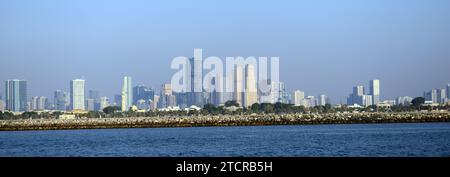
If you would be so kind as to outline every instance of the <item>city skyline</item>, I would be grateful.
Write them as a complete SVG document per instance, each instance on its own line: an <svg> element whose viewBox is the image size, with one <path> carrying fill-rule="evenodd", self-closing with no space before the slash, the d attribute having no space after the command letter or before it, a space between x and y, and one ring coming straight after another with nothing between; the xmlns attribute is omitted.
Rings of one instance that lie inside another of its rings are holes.
<svg viewBox="0 0 450 177"><path fill-rule="evenodd" d="M203 48L206 56L279 56L281 77L289 93L297 89L316 96L325 93L335 103L345 103L350 87L374 78L382 80L382 99L393 99L400 95L418 96L433 88L439 88L449 81L450 54L448 50L450 43L450 16L447 12L450 2L438 0L427 1L413 0L359 2L348 0L343 2L327 1L320 2L310 1L287 1L283 3L261 2L258 10L254 8L252 2L229 1L216 4L209 2L181 2L177 3L136 1L131 3L117 1L107 2L70 1L63 3L50 0L40 3L20 3L20 1L1 1L0 36L0 87L4 88L3 81L14 78L23 79L31 86L28 91L30 96L44 96L52 99L54 90L69 91L67 81L76 78L85 78L87 82L87 90L101 90L104 96L111 98L120 93L122 82L118 79L126 75L134 76L135 83L157 88L168 81L173 72L169 69L171 59L179 55L190 56L194 47Z"/></svg>
<svg viewBox="0 0 450 177"><path fill-rule="evenodd" d="M86 90L86 79L78 79L70 80L70 87L69 94L62 90L55 90L53 99L43 96L28 95L28 85L26 80L12 79L5 81L5 85L9 85L2 91L8 94L0 96L0 99L7 110L12 110L16 112L29 110L36 111L50 110L77 111L92 111L101 110L110 105L114 105L122 107L122 111L126 111L135 105L137 109L151 110L184 105L187 106L195 105L202 108L206 103L211 103L217 105L223 104L227 101L237 101L238 104L245 107L250 107L254 103L271 103L273 104L278 102L308 107L330 104L334 105L338 104L370 106L380 103L387 104L410 104L413 98L418 97L422 97L430 103L446 104L450 99L450 82L442 87L423 92L423 95L399 95L394 98L382 99L375 101L373 97L380 97L384 91L380 89L381 81L377 79L369 80L369 88L362 85L357 85L353 87L352 92L347 98L346 103L336 103L330 102L329 95L324 94L314 95L308 94L298 89L291 92L284 90L285 84L282 82L276 83L272 83L271 99L264 101L263 95L259 95L254 91L257 90L253 67L250 63L243 68L236 66L234 70L235 74L234 82L236 83L234 92L232 97L226 98L227 92L218 93L214 92L176 92L172 90L171 84L162 84L159 96L153 88L145 86L141 84L133 84L130 76L124 76L120 102L115 99L114 102L109 102L110 98L101 94L99 90ZM197 105L198 100L189 100L193 93L198 93L202 95L202 105ZM220 100L213 100L218 98L223 98ZM190 86L194 85L193 81ZM194 76L193 80L197 80Z"/></svg>

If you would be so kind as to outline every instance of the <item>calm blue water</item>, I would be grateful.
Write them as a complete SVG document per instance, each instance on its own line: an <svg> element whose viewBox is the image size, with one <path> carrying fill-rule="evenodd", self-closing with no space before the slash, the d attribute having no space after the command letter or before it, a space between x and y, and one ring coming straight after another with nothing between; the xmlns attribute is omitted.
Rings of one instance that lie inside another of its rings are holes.
<svg viewBox="0 0 450 177"><path fill-rule="evenodd" d="M46 131L0 132L0 156L115 156L148 156L155 157L180 156L184 157L199 156L230 156L234 157L245 156L302 156L312 157L323 156L327 157L332 156L423 156L450 156L450 123L425 123L423 124L381 124L359 125L324 125L302 126L272 126L250 127L221 127L187 128L137 129L72 130Z"/></svg>

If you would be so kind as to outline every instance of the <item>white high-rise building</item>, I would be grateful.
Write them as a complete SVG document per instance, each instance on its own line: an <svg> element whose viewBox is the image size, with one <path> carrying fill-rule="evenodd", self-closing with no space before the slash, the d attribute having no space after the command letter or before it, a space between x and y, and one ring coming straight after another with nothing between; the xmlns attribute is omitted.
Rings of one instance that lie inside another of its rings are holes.
<svg viewBox="0 0 450 177"><path fill-rule="evenodd" d="M407 106L410 105L413 99L412 97L406 96L404 97L398 97L396 103L398 105L403 105Z"/></svg>
<svg viewBox="0 0 450 177"><path fill-rule="evenodd" d="M376 105L379 101L380 103L380 80L374 79L376 80L370 80L369 87L370 91L369 95L373 96L372 97L372 105Z"/></svg>
<svg viewBox="0 0 450 177"><path fill-rule="evenodd" d="M307 96L305 100L304 101L303 105L306 107L315 107L316 105L316 98L313 96Z"/></svg>
<svg viewBox="0 0 450 177"><path fill-rule="evenodd" d="M324 105L328 104L328 96L327 96L323 94L322 94L320 95L319 96L318 101L318 105L322 106L326 106Z"/></svg>
<svg viewBox="0 0 450 177"><path fill-rule="evenodd" d="M48 103L48 99L45 97L42 96L38 97L32 97L30 104L31 110L36 111L41 111L46 110Z"/></svg>
<svg viewBox="0 0 450 177"><path fill-rule="evenodd" d="M100 109L101 111L105 108L109 106L109 98L107 97L101 97L100 100Z"/></svg>
<svg viewBox="0 0 450 177"><path fill-rule="evenodd" d="M128 76L127 76L123 78L122 95L122 111L128 111L132 106L133 100L132 83L132 78Z"/></svg>
<svg viewBox="0 0 450 177"><path fill-rule="evenodd" d="M254 104L258 102L257 85L256 78L255 69L253 65L247 65L246 70L246 85L244 105L246 107L252 106Z"/></svg>
<svg viewBox="0 0 450 177"><path fill-rule="evenodd" d="M450 100L450 84L447 84L447 90L446 88L447 92L447 100Z"/></svg>
<svg viewBox="0 0 450 177"><path fill-rule="evenodd" d="M361 101L362 105L367 107L368 106L374 105L373 104L373 99L372 95L365 95L361 96Z"/></svg>
<svg viewBox="0 0 450 177"><path fill-rule="evenodd" d="M293 97L294 105L297 106L302 106L304 102L303 100L305 99L305 93L303 91L297 90L295 92L294 90Z"/></svg>
<svg viewBox="0 0 450 177"><path fill-rule="evenodd" d="M0 100L0 112L4 111L5 109L5 102L2 100Z"/></svg>
<svg viewBox="0 0 450 177"><path fill-rule="evenodd" d="M234 82L234 99L240 106L244 106L243 101L244 84L243 75L243 69L241 66L237 66L235 67Z"/></svg>
<svg viewBox="0 0 450 177"><path fill-rule="evenodd" d="M71 80L70 85L70 98L71 110L85 110L85 80L81 79L74 79L76 80Z"/></svg>
<svg viewBox="0 0 450 177"><path fill-rule="evenodd" d="M446 89L437 89L437 99L438 103L445 103L446 101L447 96L446 95Z"/></svg>

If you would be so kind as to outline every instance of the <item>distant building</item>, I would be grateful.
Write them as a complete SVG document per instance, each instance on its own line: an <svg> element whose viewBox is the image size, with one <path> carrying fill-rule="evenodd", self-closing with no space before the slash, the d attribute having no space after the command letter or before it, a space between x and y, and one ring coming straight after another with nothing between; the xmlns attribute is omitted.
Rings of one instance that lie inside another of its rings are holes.
<svg viewBox="0 0 450 177"><path fill-rule="evenodd" d="M438 89L434 89L432 90L424 93L424 97L426 101L429 101L433 103L438 103Z"/></svg>
<svg viewBox="0 0 450 177"><path fill-rule="evenodd" d="M89 90L88 99L94 99L97 103L100 99L100 92L97 90Z"/></svg>
<svg viewBox="0 0 450 177"><path fill-rule="evenodd" d="M132 78L128 76L127 76L123 78L122 94L122 101L121 105L122 111L128 111L131 107L133 104L133 100L132 83Z"/></svg>
<svg viewBox="0 0 450 177"><path fill-rule="evenodd" d="M437 102L443 104L446 102L447 98L446 93L446 89L437 89L437 96L436 94L437 98Z"/></svg>
<svg viewBox="0 0 450 177"><path fill-rule="evenodd" d="M397 105L397 101L395 100L385 100L383 101L378 103L388 104L386 105L392 106ZM377 105L378 107L378 104Z"/></svg>
<svg viewBox="0 0 450 177"><path fill-rule="evenodd" d="M203 65L202 60L203 59L194 57L195 58L190 58L188 61L188 65L186 65L185 74L190 77L186 80L188 82L186 83L188 87L185 94L186 98L186 102L185 104L190 106L193 105L199 106L203 106L204 102L203 83Z"/></svg>
<svg viewBox="0 0 450 177"><path fill-rule="evenodd" d="M373 105L373 100L372 95L364 95L360 97L361 99L361 105L366 106L366 107L369 106Z"/></svg>
<svg viewBox="0 0 450 177"><path fill-rule="evenodd" d="M30 106L32 111L43 111L48 109L49 105L47 97L41 96L39 97L32 97Z"/></svg>
<svg viewBox="0 0 450 177"><path fill-rule="evenodd" d="M244 105L244 107L249 107L258 102L258 93L256 77L256 73L255 69L253 65L247 65L245 73L246 75L246 81Z"/></svg>
<svg viewBox="0 0 450 177"><path fill-rule="evenodd" d="M27 104L27 82L23 80L7 80L5 83L5 96L6 110L12 111L15 112L21 112L26 111L28 107Z"/></svg>
<svg viewBox="0 0 450 177"><path fill-rule="evenodd" d="M277 102L283 103L285 104L289 104L288 94L287 94L286 90L286 86L284 82L279 82L279 87L278 85L279 91L278 89L279 93L279 97Z"/></svg>
<svg viewBox="0 0 450 177"><path fill-rule="evenodd" d="M88 111L96 111L95 107L95 103L96 103L95 99L92 99L90 98L86 100L87 110Z"/></svg>
<svg viewBox="0 0 450 177"><path fill-rule="evenodd" d="M138 100L135 104L138 110L145 110L149 109L149 107L147 103L148 102L142 99L140 100Z"/></svg>
<svg viewBox="0 0 450 177"><path fill-rule="evenodd" d="M122 102L122 95L121 94L118 94L114 95L114 101L113 105L116 106L117 106L121 107L122 105L121 106Z"/></svg>
<svg viewBox="0 0 450 177"><path fill-rule="evenodd" d="M322 106L326 106L324 105L329 104L329 100L328 96L327 96L323 94L321 94L320 96L319 94L318 101L318 105Z"/></svg>
<svg viewBox="0 0 450 177"><path fill-rule="evenodd" d="M136 85L133 89L133 103L136 104L139 102L137 101L144 100L147 105L149 101L154 99L155 92L154 91L154 90L148 87L141 85L137 86Z"/></svg>
<svg viewBox="0 0 450 177"><path fill-rule="evenodd" d="M0 100L0 112L3 112L5 109L5 102L2 100Z"/></svg>
<svg viewBox="0 0 450 177"><path fill-rule="evenodd" d="M101 111L105 108L109 106L109 98L107 97L100 97L100 106L99 110Z"/></svg>
<svg viewBox="0 0 450 177"><path fill-rule="evenodd" d="M372 101L371 105L376 105L379 101L380 103L380 80L376 80L376 79L374 80L370 80L369 85L369 95L373 96L372 97Z"/></svg>
<svg viewBox="0 0 450 177"><path fill-rule="evenodd" d="M66 111L68 107L70 102L69 98L68 93L60 90L56 90L54 93L54 98L55 110L62 111Z"/></svg>
<svg viewBox="0 0 450 177"><path fill-rule="evenodd" d="M446 94L449 101L450 99L450 84L447 84L446 90Z"/></svg>
<svg viewBox="0 0 450 177"><path fill-rule="evenodd" d="M76 80L71 80L70 85L70 100L71 110L75 111L76 110L84 110L86 109L85 104L85 80L81 79L74 79Z"/></svg>
<svg viewBox="0 0 450 177"><path fill-rule="evenodd" d="M149 107L150 105L150 110L153 111L157 110L158 108L159 103L160 99L160 96L156 95L154 96L154 100L151 101Z"/></svg>
<svg viewBox="0 0 450 177"><path fill-rule="evenodd" d="M244 76L243 72L243 68L240 66L236 66L234 72L234 97L233 101L234 99L242 108L244 105L244 97L243 99L244 91L244 83L243 76Z"/></svg>
<svg viewBox="0 0 450 177"><path fill-rule="evenodd" d="M296 106L304 106L303 103L303 102L305 98L305 93L303 91L297 90L295 92L294 90L293 97L293 104Z"/></svg>
<svg viewBox="0 0 450 177"><path fill-rule="evenodd" d="M364 86L358 85L360 86L357 86L353 87L353 91L349 96L347 99L347 104L350 105L358 104L359 105L363 105L363 98L362 98L364 94Z"/></svg>
<svg viewBox="0 0 450 177"><path fill-rule="evenodd" d="M163 84L162 86L159 103L159 108L166 108L170 106L175 106L177 105L176 100L177 102L175 95L173 95L172 85L170 84Z"/></svg>
<svg viewBox="0 0 450 177"><path fill-rule="evenodd" d="M396 103L398 105L402 105L407 106L411 105L411 103L413 99L412 97L406 96L404 97L398 97Z"/></svg>
<svg viewBox="0 0 450 177"><path fill-rule="evenodd" d="M308 96L304 99L304 103L301 103L306 107L315 107L316 105L316 100L314 96Z"/></svg>

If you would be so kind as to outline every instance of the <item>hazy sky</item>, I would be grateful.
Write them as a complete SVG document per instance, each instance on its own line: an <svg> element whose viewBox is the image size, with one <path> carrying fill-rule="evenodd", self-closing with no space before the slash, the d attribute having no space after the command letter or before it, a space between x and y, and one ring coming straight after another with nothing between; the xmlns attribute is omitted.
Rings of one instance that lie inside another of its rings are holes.
<svg viewBox="0 0 450 177"><path fill-rule="evenodd" d="M3 90L5 80L17 78L28 80L29 96L51 96L56 89L68 90L70 79L86 78L88 89L95 89L110 97L115 93L120 93L122 77L126 75L132 76L135 84L139 83L159 88L160 83L169 82L174 71L170 69L170 61L177 56L193 56L193 48L203 48L203 56L280 56L281 80L286 82L288 90L301 89L308 95L328 94L335 103L344 102L354 85L362 84L367 85L369 80L376 78L381 80L382 98L392 98L405 95L416 96L421 95L423 91L438 87L444 87L450 80L450 0L367 0L255 1L230 0L222 1L183 1L163 0L159 1L137 0L118 1L108 0L0 0L0 85Z"/></svg>

